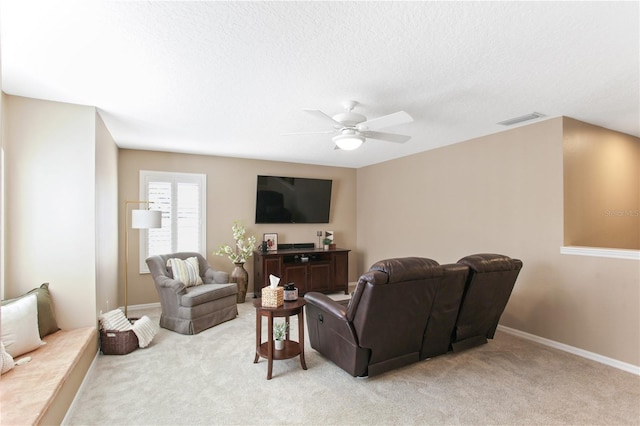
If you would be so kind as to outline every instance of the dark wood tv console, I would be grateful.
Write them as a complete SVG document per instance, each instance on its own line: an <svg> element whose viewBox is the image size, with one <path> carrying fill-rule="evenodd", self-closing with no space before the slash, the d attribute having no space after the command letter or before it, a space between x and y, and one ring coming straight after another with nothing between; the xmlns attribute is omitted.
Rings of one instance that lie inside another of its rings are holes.
<svg viewBox="0 0 640 426"><path fill-rule="evenodd" d="M269 285L269 275L272 274L281 278L280 283L282 285L293 282L298 291L300 297L307 292L314 291L325 293L332 293L342 291L348 295L348 255L351 250L338 248L329 250L310 248L308 249L289 249L264 252L258 251L254 252L254 291L256 296L260 298L261 288Z"/></svg>

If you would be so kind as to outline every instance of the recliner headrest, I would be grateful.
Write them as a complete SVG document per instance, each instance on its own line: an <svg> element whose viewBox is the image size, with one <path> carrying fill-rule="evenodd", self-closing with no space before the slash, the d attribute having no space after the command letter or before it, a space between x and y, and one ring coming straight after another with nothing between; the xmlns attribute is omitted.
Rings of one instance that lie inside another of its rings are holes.
<svg viewBox="0 0 640 426"><path fill-rule="evenodd" d="M369 271L385 272L388 276L388 283L407 281L418 279L422 279L426 277L434 277L443 275L442 267L436 261L431 259L418 257L407 257L403 258L397 258L382 260L375 263L371 266Z"/></svg>
<svg viewBox="0 0 640 426"><path fill-rule="evenodd" d="M507 271L519 269L522 267L522 262L517 259L513 259L505 255L486 253L480 253L467 256L460 259L457 263L466 265L477 272L488 272Z"/></svg>

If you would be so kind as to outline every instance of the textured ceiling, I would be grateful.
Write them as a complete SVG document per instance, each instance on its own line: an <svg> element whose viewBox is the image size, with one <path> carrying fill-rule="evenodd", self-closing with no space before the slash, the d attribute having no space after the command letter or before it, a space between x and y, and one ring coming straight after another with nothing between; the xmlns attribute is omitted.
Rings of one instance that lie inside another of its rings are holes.
<svg viewBox="0 0 640 426"><path fill-rule="evenodd" d="M639 2L126 2L1 0L0 9L0 45L3 91L7 94L96 106L119 147L206 154L353 167L360 167L505 130L500 121L538 111L548 118L564 115L640 137L640 63ZM414 116L413 123L383 130L413 136L409 142L401 144L369 140L356 151L334 150L329 135L286 136L282 133L327 130L326 123L301 109L314 107L331 115L342 112L342 102L351 98L362 103L354 111L371 118L403 110Z"/></svg>

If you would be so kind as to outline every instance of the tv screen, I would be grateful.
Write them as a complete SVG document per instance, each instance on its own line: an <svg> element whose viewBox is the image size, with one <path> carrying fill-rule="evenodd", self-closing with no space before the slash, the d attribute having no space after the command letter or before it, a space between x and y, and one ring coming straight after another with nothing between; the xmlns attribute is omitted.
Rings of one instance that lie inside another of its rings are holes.
<svg viewBox="0 0 640 426"><path fill-rule="evenodd" d="M329 219L331 196L332 180L288 177L266 176L258 175L257 180L256 212L255 219L256 224L267 223L329 223Z"/></svg>

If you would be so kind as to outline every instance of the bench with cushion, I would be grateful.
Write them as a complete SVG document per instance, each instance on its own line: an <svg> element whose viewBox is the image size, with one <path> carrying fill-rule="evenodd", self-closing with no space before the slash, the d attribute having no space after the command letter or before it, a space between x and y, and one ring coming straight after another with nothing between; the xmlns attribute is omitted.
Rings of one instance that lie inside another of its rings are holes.
<svg viewBox="0 0 640 426"><path fill-rule="evenodd" d="M98 351L97 327L87 327L69 330L60 330L43 338L46 343L35 350L16 357L15 362L30 356L30 361L16 366L1 377L0 396L1 413L0 424L7 425L60 424L64 417L92 362Z"/></svg>
<svg viewBox="0 0 640 426"><path fill-rule="evenodd" d="M2 301L2 343L0 347L1 369L2 373L0 391L0 423L4 425L41 424L60 424L76 394L98 350L97 327L88 327L65 330L59 330L54 313L53 306L47 284L43 285L18 298Z"/></svg>

